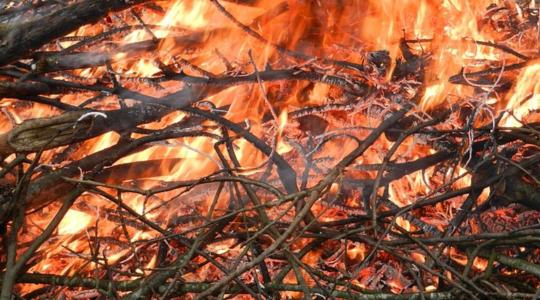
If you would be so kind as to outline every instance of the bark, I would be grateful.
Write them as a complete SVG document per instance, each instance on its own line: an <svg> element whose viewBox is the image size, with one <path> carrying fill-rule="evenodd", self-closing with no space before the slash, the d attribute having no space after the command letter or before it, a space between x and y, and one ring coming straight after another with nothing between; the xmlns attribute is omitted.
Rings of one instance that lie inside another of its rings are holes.
<svg viewBox="0 0 540 300"><path fill-rule="evenodd" d="M176 45L177 49L176 52L181 52L182 46L192 49L205 44L213 37L219 37L220 30L216 30L211 33L206 33L200 32L174 37L169 37L161 39L149 40L122 45L113 46L110 50L106 51L63 53L44 53L36 57L37 61L35 68L37 73L43 73L77 69L101 66L119 61L130 61L138 59L143 54L159 49L160 45L168 44ZM168 53L173 55L179 53Z"/></svg>
<svg viewBox="0 0 540 300"><path fill-rule="evenodd" d="M122 131L144 123L155 121L162 117L171 111L171 110L163 106L155 105L141 105L130 108L104 112L97 114L91 111L77 111L67 112L55 117L26 120L7 133L0 135L0 157L5 157L16 152L21 152L25 153L54 148L86 140L109 131Z"/></svg>
<svg viewBox="0 0 540 300"><path fill-rule="evenodd" d="M43 83L35 82L0 82L0 98L14 98L30 96L40 95L52 93L54 91L49 86Z"/></svg>
<svg viewBox="0 0 540 300"><path fill-rule="evenodd" d="M112 11L119 11L147 1L148 0L86 0L86 1L75 3L64 8L56 10L45 16L41 17L21 23L5 24L1 25L0 30L0 65L4 65L12 62L27 55L33 50L38 48L48 43L57 38L65 35L84 25L95 23Z"/></svg>

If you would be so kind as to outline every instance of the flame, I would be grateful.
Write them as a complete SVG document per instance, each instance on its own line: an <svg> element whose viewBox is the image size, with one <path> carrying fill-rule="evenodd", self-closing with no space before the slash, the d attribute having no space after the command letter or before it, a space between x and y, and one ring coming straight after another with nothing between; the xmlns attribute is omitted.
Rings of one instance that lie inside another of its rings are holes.
<svg viewBox="0 0 540 300"><path fill-rule="evenodd" d="M288 113L287 109L282 110L282 111L279 116L278 125L278 143L276 151L281 155L289 152L293 150L292 146L289 145L282 137L283 133L288 122Z"/></svg>
<svg viewBox="0 0 540 300"><path fill-rule="evenodd" d="M444 82L440 82L438 83L437 83L427 87L422 99L421 104L421 106L423 110L427 110L432 107L436 104L440 104L444 99L444 92L445 92L447 88L447 84Z"/></svg>
<svg viewBox="0 0 540 300"><path fill-rule="evenodd" d="M466 265L467 264L468 260L467 256L463 254L456 249L452 247L448 249L448 251L452 260L462 265ZM472 265L475 270L482 271L486 270L488 266L488 260L480 257L475 257L475 258Z"/></svg>
<svg viewBox="0 0 540 300"><path fill-rule="evenodd" d="M540 60L532 63L520 73L513 89L506 108L512 115L506 115L501 124L508 127L520 127L525 118L530 112L540 109Z"/></svg>
<svg viewBox="0 0 540 300"><path fill-rule="evenodd" d="M403 217L399 217L397 218L396 219L396 224L402 228L407 231L411 231L411 225L409 221L405 219L401 218Z"/></svg>
<svg viewBox="0 0 540 300"><path fill-rule="evenodd" d="M478 41L493 41L496 34L479 26L479 19L492 3L503 4L497 0L384 0L350 1L350 7L343 11L330 5L319 12L314 12L309 1L286 1L290 8L286 14L267 24L257 19L276 3L269 0L253 1L253 8L229 2L223 4L246 24L257 24L256 31L271 43L264 43L248 35L220 13L210 1L194 0L158 1L164 13L146 12L140 16L144 24L158 25L155 29L141 28L111 42L122 46L145 41L155 41L151 53L133 55L127 51L113 54L111 66L116 76L150 78L164 71L163 66L178 68L188 74L200 72L177 60L182 59L213 74L231 73L240 76L245 66L271 66L282 63L273 44L310 55L361 62L369 51L388 50L392 62L381 85L391 84L398 60L410 59L403 52L404 43L417 56L427 60L423 89L415 100L422 111L428 113L475 95L475 87L493 95L494 86L461 86L449 82L450 76L484 67L496 62L513 62L511 58L492 47L480 45ZM82 257L68 262L59 258L65 247L85 258L94 254L82 237L113 237L119 245L103 245L98 251L107 254L108 263L113 264L133 259L133 244L158 237L158 232L118 224L126 221L119 212L96 212L95 207L108 209L116 207L97 196L85 195L82 202L89 206L69 210L57 229L62 240L48 242L46 258L32 267L30 271L65 274L73 273L80 268L82 273L98 269L97 265L87 265ZM131 177L145 181L140 185L153 187L175 181L200 179L222 168L213 140L207 137L169 139L166 143L157 143L117 161L115 165L153 160L178 159L179 163L158 165L155 176L142 177L127 171L126 178L110 178L129 185ZM281 110L275 124L276 152L284 156L295 149L286 141L298 124L291 114L296 108L327 104L335 98L335 89L323 83L266 83L270 105ZM219 109L225 106L224 117L243 126L256 136L264 135L264 118L268 107L257 84L233 86L205 99ZM486 104L512 112L501 121L504 126L522 126L532 111L540 109L540 62L536 59L521 71L511 91L501 99L497 96L486 96ZM145 218L164 224L173 216L190 211L206 212L212 200L202 191L185 203L173 202L180 196L172 191L150 197L124 193L123 203ZM438 184L434 169L416 172L389 184L388 198L400 207L414 203L415 199L430 192L432 183ZM233 151L242 166L260 166L266 157L248 142L235 137L232 142ZM107 148L119 142L122 137L112 132L84 142L71 158L76 159ZM393 158L397 161L419 158L436 152L409 139L401 145ZM58 114L55 110L36 104L30 115L14 109L15 100L3 100L1 106L12 114L15 121ZM357 164L379 164L393 143L383 138L358 159ZM129 82L129 88L157 97L178 90L185 83L165 82L158 87ZM316 159L328 156L342 157L355 147L355 141L326 143ZM355 114L343 120L322 118L329 123L327 132L338 128L340 122L353 126L364 126L380 116L359 116ZM355 263L364 261L369 251L365 243L351 243L345 250L347 258ZM209 245L207 250L224 257L236 253L236 241L231 239ZM159 121L140 127L149 130L159 130L186 117L185 113L171 113ZM95 35L107 30L105 26L97 24L82 27L72 35ZM148 275L158 262L157 255L149 255L137 270ZM78 70L73 73L88 79L108 71L103 67ZM82 94L61 96L62 102L78 105L88 98ZM321 253L312 251L301 260L306 264L316 266L320 261ZM447 251L455 262L465 265L468 258L453 247ZM33 218L36 228L48 223L51 211ZM471 186L471 175L466 175L454 184L453 188ZM216 211L221 213L231 199L225 195L220 195ZM398 216L395 222L409 232L414 228L410 221ZM105 98L102 109L119 108L116 99ZM313 59L313 63L295 67L333 69ZM477 258L473 265L478 271L487 269L487 261ZM405 288L399 280L389 280L393 291ZM425 255L414 252L410 255L416 262L425 263ZM101 225L91 235L88 231L97 219ZM289 273L284 282L297 283L294 273ZM338 213L331 216L324 215L321 220L339 220ZM329 193L338 194L340 185L333 183ZM489 189L485 189L479 198L482 202L488 197ZM255 53L254 62L247 59L247 51ZM373 172L364 172L360 177L372 178ZM458 176L466 173L465 168L457 167ZM426 291L437 290L436 285L426 286ZM190 34L194 36L186 42L178 42ZM140 25L140 21L130 17L131 23ZM221 129L211 129L214 134L221 135ZM261 171L241 173L247 177ZM1 131L12 126L5 121ZM352 196L347 201L360 206ZM202 272L195 277L207 279ZM450 205L455 209L460 199Z"/></svg>
<svg viewBox="0 0 540 300"><path fill-rule="evenodd" d="M413 0L396 1L388 0L370 0L369 5L369 14L363 23L364 30L363 35L366 41L372 41L371 50L388 49L392 61L401 57L400 44L403 39L410 40L424 40L429 41L429 46L424 42L414 42L406 45L414 50L425 52L427 46L433 52L428 72L426 76L426 90L420 102L422 109L428 111L444 103L448 94L463 96L467 90L449 83L447 78L458 73L463 66L473 66L475 61L482 60L499 60L500 56L493 48L478 45L473 41L491 41L492 35L488 32L483 32L478 25L478 16L482 15L491 3L499 4L499 1L485 0L474 1L462 0L446 0L442 1L424 0L417 1ZM388 75L395 69L393 64ZM372 30L379 27L381 30Z"/></svg>
<svg viewBox="0 0 540 300"><path fill-rule="evenodd" d="M210 4L208 1L178 0L168 10L164 18L159 23L160 25L165 27L180 26L184 26L193 29L198 29L203 28L209 23L205 15L209 8ZM163 37L163 35L157 37Z"/></svg>
<svg viewBox="0 0 540 300"><path fill-rule="evenodd" d="M58 233L61 235L72 235L78 233L88 227L88 225L93 221L93 217L83 212L78 211L73 209L70 209L60 223L58 229Z"/></svg>
<svg viewBox="0 0 540 300"><path fill-rule="evenodd" d="M278 134L281 136L287 124L288 120L288 113L287 109L285 109L280 113L279 120L279 127Z"/></svg>
<svg viewBox="0 0 540 300"><path fill-rule="evenodd" d="M362 262L364 260L367 253L367 248L365 244L363 243L351 243L347 249L347 254L348 258L352 261L358 262Z"/></svg>

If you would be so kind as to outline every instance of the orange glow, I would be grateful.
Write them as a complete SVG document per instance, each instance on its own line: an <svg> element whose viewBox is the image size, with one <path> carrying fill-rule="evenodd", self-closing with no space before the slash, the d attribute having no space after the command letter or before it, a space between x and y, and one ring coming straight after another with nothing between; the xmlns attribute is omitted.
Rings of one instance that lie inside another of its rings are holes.
<svg viewBox="0 0 540 300"><path fill-rule="evenodd" d="M197 29L205 27L207 25L208 21L205 16L205 15L209 8L210 4L208 1L193 1L177 0L167 12L165 16L159 23L163 26L167 27L178 26L185 26L193 29Z"/></svg>
<svg viewBox="0 0 540 300"><path fill-rule="evenodd" d="M367 251L366 245L363 243L356 243L349 245L349 246L347 250L347 255L349 259L356 262L360 262L364 260L366 255Z"/></svg>
<svg viewBox="0 0 540 300"><path fill-rule="evenodd" d="M462 265L466 265L468 261L467 256L461 253L457 250L454 248L449 248L450 257L456 262ZM482 271L486 270L486 269L488 265L488 261L484 258L476 257L473 262L473 267L475 270Z"/></svg>
<svg viewBox="0 0 540 300"><path fill-rule="evenodd" d="M512 92L507 105L507 110L513 115L507 115L503 121L504 126L513 127L520 127L523 120L529 113L529 112L540 109L540 60L532 63L520 73Z"/></svg>
<svg viewBox="0 0 540 300"><path fill-rule="evenodd" d="M277 139L278 137L277 153L282 154L289 152L294 149L282 138L282 135L288 122L288 114L287 109L285 109L280 113L278 122L278 134Z"/></svg>
<svg viewBox="0 0 540 300"><path fill-rule="evenodd" d="M524 61L504 51L480 43L499 41L502 34L486 24L483 18L493 3L511 9L522 22L527 21L522 11L503 0L402 0L284 1L286 9L276 15L268 14L280 0L220 1L223 6L243 24L250 25L256 35L237 25L208 0L173 0L154 3L108 16L120 19L82 27L69 35L73 37L93 36L119 26L137 26L134 30L113 35L105 42L76 50L106 53L108 65L53 73L55 79L68 80L68 74L93 87L119 82L122 88L159 101L176 99L178 91L202 92L194 106L205 112L216 112L242 130L230 130L221 124L178 109L122 135L112 131L82 142L45 152L42 166L56 170L67 164L132 139L149 136L175 124L176 129L206 133L148 143L111 162L102 170L80 170L72 180L100 180L99 191L121 197L123 209L99 193L84 193L62 219L54 238L42 245L43 257L28 270L35 273L103 276L104 265L117 267L127 274L113 280L136 279L160 269L173 256L182 255L187 250L173 239L161 240L162 235L141 220L148 220L171 232L193 240L212 207L211 218L222 217L234 205L244 208L227 229L233 234L261 230L260 224L242 223L256 215L243 189L234 189L246 183L224 184L220 195L215 196L219 183L205 181L211 174L263 181L253 188L264 208L272 220L283 212L283 216L272 224L280 230L295 217L298 207L284 214L284 205L274 205L280 193L290 195L289 186L309 188L336 169L334 165L356 148L391 113L404 106L394 98L406 88L413 126L447 111L452 117L425 130L459 131L469 115L456 110L474 108L484 114L471 122L473 129L492 123L494 117L506 111L500 126L516 127L539 121L540 99L540 60L532 58L524 68L507 72L504 67ZM403 140L391 157L385 157L396 142L388 131L342 172L311 209L322 223L369 217L364 201L374 188L368 184L380 173L372 167L388 161L388 169L382 171L382 181L401 164L439 153L447 138L423 133ZM414 291L400 263L379 248L371 254L371 244L336 239L331 247L310 251L301 262L316 269L326 264L329 273L346 270L356 286L376 291L384 281L386 292L402 293ZM455 163L427 167L378 186L374 195L381 197L380 212L414 204L421 199L473 185L470 166L455 158ZM65 104L78 105L93 97L103 97L86 108L106 111L135 106L139 100L91 90L48 96ZM433 206L419 208L407 214L444 232L466 197L460 195ZM59 109L38 103L26 111L18 107L19 100L3 99L0 105L5 114L0 129L3 134L22 121L61 114ZM227 267L231 267L245 247L240 238L224 235L202 249ZM58 208L56 202L28 216L30 227L20 242L28 243L42 232ZM222 279L223 272L199 257L184 269L203 266L176 279L212 282ZM250 133L287 162L297 177L284 188L279 183L283 166L276 163L247 139ZM256 75L282 69L293 74L316 73L324 76L315 80L252 79ZM424 234L417 222L402 215L391 220L414 236ZM371 54L387 50L391 61L382 75L370 60ZM473 138L452 137L454 151L466 160ZM346 110L314 112L312 120L302 115L304 108L317 109L330 105L351 106ZM467 265L467 256L452 246L444 253L459 265ZM504 70L483 81L475 81L476 71L500 68ZM422 65L422 69L402 76L398 71L411 60ZM423 264L430 260L416 248L406 252L415 263ZM298 251L312 241L298 234L289 251ZM276 238L269 229L256 240L264 247ZM487 270L487 259L475 258L473 270ZM522 37L507 37L502 44L519 47ZM273 273L281 265L271 257L265 261ZM434 277L424 289L436 292L439 279ZM299 283L293 270L286 275L284 283ZM486 202L492 190L484 188L477 203ZM378 237L383 242L394 242L395 226L391 235ZM65 153L69 156L57 165L51 158ZM310 286L315 286L311 274L301 271ZM185 187L164 191L167 187L190 181ZM365 70L328 61L352 62ZM265 191L265 185L278 186L279 193ZM301 298L301 292L282 292L286 296ZM408 129L409 124L399 123L390 129ZM76 44L70 40L59 44L64 48ZM340 79L339 84L328 84L329 77ZM459 83L449 80L460 74L464 76ZM350 271L351 266L364 265L362 270ZM388 226L386 216L377 226ZM497 87L502 82L509 85L504 90ZM164 248L167 259L159 256ZM23 286L25 292L36 288ZM127 191L115 190L120 185ZM303 173L309 162L309 172Z"/></svg>
<svg viewBox="0 0 540 300"><path fill-rule="evenodd" d="M92 221L92 217L86 213L78 211L72 209L68 211L68 212L62 220L60 224L59 223L59 228L58 233L61 235L70 235L75 234L85 229Z"/></svg>
<svg viewBox="0 0 540 300"><path fill-rule="evenodd" d="M364 21L365 30L363 34L366 40L373 42L372 49L387 49L393 61L400 56L400 41L404 39L415 40L430 39L429 49L434 51L431 66L429 66L426 78L427 87L421 101L421 107L425 110L430 110L444 103L448 94L452 94L464 96L464 89L448 83L448 77L458 73L462 67L473 66L477 60L500 60L500 55L492 48L475 44L474 41L488 41L492 39L491 33L482 31L478 26L478 16L482 15L486 8L492 3L499 4L499 1L485 0L478 1L458 0L445 0L441 2L429 0L412 0L400 1L384 0L380 1L372 0L369 4L370 13ZM415 50L426 51L427 43L413 43L408 46ZM378 30L372 28L381 28L382 32Z"/></svg>

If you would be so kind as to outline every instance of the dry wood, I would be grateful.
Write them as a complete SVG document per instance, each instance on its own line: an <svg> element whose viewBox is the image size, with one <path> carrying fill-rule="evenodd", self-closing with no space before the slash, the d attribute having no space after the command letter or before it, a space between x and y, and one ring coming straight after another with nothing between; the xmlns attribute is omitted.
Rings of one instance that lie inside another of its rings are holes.
<svg viewBox="0 0 540 300"><path fill-rule="evenodd" d="M4 65L24 56L29 54L31 50L36 49L56 38L60 37L71 32L85 24L91 24L98 21L111 11L119 11L133 6L133 5L146 2L145 0L87 0L69 5L64 8L54 11L47 15L31 20L9 24L3 24L0 28L0 65Z"/></svg>

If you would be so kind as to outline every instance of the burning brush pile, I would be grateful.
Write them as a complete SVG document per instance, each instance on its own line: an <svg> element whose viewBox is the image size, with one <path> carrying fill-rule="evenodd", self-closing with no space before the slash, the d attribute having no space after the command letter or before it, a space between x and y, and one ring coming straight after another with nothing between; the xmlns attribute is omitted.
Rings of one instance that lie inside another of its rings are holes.
<svg viewBox="0 0 540 300"><path fill-rule="evenodd" d="M2 158L0 186L0 299L459 299L534 298L540 285L540 2L532 0L327 0L323 1L265 0L145 0L9 1L0 1L0 154Z"/></svg>

